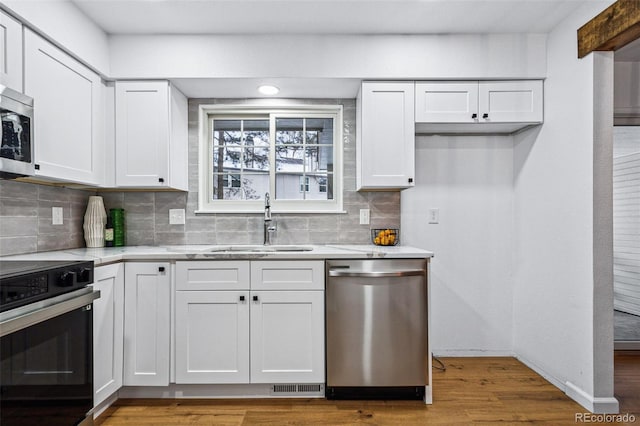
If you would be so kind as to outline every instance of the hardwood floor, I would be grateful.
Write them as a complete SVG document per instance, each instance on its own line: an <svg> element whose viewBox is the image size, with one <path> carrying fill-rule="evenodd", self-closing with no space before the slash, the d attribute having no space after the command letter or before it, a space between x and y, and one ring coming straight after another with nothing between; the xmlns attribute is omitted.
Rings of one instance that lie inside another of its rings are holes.
<svg viewBox="0 0 640 426"><path fill-rule="evenodd" d="M434 404L428 406L416 401L329 401L321 399L175 400L120 400L96 420L96 425L111 426L134 425L254 425L261 424L284 425L345 425L356 424L379 425L416 425L431 424L450 425L535 423L553 425L575 425L576 413L586 413L583 408L537 374L513 358L444 358L446 371L433 370ZM616 395L621 399L621 412L636 413L636 424L640 424L640 358L633 354L616 354L616 368L620 360L621 369L616 369ZM618 386L618 379L624 384Z"/></svg>

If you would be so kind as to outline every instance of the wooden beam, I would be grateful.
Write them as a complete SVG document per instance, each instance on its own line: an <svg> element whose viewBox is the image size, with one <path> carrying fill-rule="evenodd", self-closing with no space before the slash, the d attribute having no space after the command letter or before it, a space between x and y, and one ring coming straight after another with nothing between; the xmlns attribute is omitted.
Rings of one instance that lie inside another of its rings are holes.
<svg viewBox="0 0 640 426"><path fill-rule="evenodd" d="M594 51L614 51L631 42L640 37L640 0L618 0L578 30L578 57L581 58Z"/></svg>

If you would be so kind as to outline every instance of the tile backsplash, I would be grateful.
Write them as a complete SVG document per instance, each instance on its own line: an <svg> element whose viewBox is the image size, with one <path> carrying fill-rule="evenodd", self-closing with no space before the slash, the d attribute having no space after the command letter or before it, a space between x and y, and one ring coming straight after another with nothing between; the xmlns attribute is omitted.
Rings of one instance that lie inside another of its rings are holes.
<svg viewBox="0 0 640 426"><path fill-rule="evenodd" d="M198 117L197 112L199 104L241 104L249 101L236 99L189 99L189 192L147 191L103 191L98 194L103 196L106 208L125 208L126 245L205 244L261 244L263 237L263 214L217 214L195 215L198 199ZM344 214L273 214L277 228L272 242L279 244L318 244L322 243L365 244L370 241L369 229L379 227L400 227L400 192L357 192L355 170L355 101L351 99L333 100L293 100L294 104L342 104L344 109ZM0 255L84 247L82 221L88 198L95 192L0 180ZM186 209L186 223L182 225L169 225L169 209ZM51 225L51 206L62 206L64 211L64 225ZM371 225L359 225L359 211L363 207L371 210Z"/></svg>
<svg viewBox="0 0 640 426"><path fill-rule="evenodd" d="M5 255L74 248L85 246L82 227L84 215L89 197L95 192L5 180L0 180L0 255ZM52 207L63 207L63 225L52 225Z"/></svg>

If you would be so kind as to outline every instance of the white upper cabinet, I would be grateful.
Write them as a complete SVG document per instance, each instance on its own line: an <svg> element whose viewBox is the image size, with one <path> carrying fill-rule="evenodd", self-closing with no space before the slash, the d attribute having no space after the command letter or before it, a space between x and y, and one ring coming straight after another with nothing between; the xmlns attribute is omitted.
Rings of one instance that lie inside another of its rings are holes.
<svg viewBox="0 0 640 426"><path fill-rule="evenodd" d="M21 92L23 91L23 75L22 26L20 22L0 10L0 84Z"/></svg>
<svg viewBox="0 0 640 426"><path fill-rule="evenodd" d="M451 132L456 133L511 133L525 127L541 123L543 119L543 84L541 80L528 80L524 81L496 81L416 82L415 110L416 132L423 133Z"/></svg>
<svg viewBox="0 0 640 426"><path fill-rule="evenodd" d="M415 122L432 122L473 123L477 122L478 112L478 82L466 82L462 81L457 83L445 82L416 83L415 87L416 91L415 102Z"/></svg>
<svg viewBox="0 0 640 426"><path fill-rule="evenodd" d="M102 185L104 178L104 109L101 79L98 75L41 37L25 28L24 37L24 93L34 98L34 145L36 169L36 177L94 185Z"/></svg>
<svg viewBox="0 0 640 426"><path fill-rule="evenodd" d="M357 190L385 190L402 189L414 186L415 158L414 90L414 82L363 82L357 98L356 161L357 173Z"/></svg>
<svg viewBox="0 0 640 426"><path fill-rule="evenodd" d="M166 81L118 81L115 85L115 182L117 187L162 188L188 190L187 159L187 101L184 95Z"/></svg>

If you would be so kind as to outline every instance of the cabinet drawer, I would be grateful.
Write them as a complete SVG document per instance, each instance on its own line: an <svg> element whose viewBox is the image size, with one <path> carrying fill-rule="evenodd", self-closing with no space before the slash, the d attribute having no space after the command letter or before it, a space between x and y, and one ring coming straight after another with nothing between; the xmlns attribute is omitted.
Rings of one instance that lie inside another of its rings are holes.
<svg viewBox="0 0 640 426"><path fill-rule="evenodd" d="M251 264L251 290L324 290L324 261L253 261Z"/></svg>
<svg viewBox="0 0 640 426"><path fill-rule="evenodd" d="M176 290L248 290L250 286L249 272L250 273L249 261L188 261L184 262L176 262Z"/></svg>

